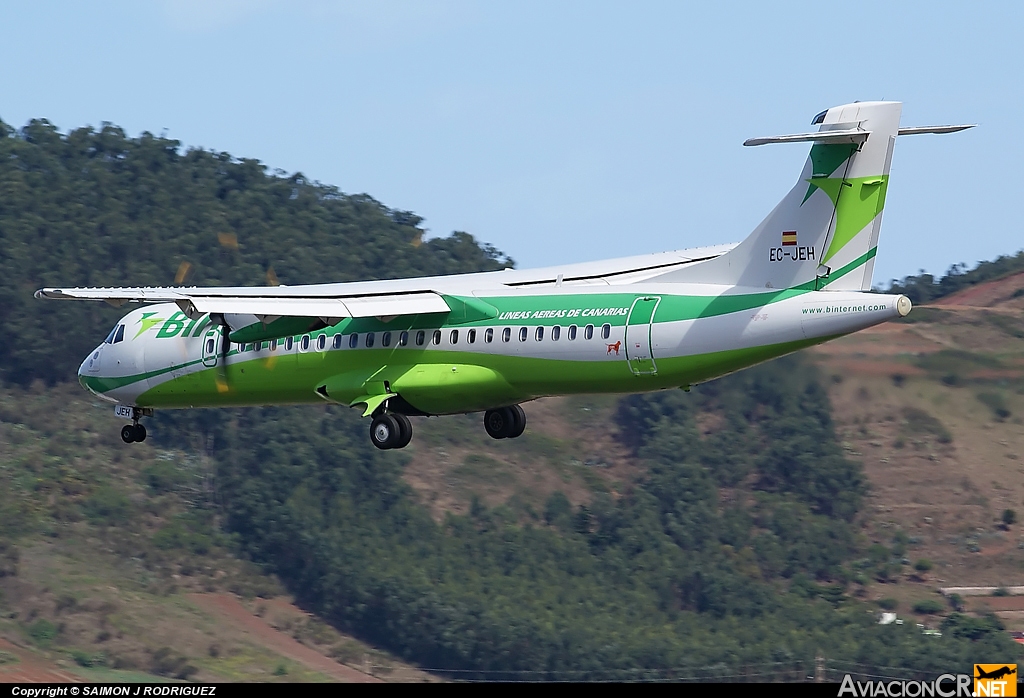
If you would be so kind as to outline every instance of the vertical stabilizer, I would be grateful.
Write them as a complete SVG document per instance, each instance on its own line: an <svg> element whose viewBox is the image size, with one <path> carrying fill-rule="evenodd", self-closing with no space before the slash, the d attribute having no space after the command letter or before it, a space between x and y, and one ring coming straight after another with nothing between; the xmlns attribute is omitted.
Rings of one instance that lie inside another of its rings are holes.
<svg viewBox="0 0 1024 698"><path fill-rule="evenodd" d="M778 142L812 142L811 151L797 183L745 241L723 256L665 275L656 280L737 285L766 288L786 288L807 284L826 290L869 290L894 145L898 133L902 105L898 102L861 102L831 108L814 119L818 132L749 140L748 145Z"/></svg>

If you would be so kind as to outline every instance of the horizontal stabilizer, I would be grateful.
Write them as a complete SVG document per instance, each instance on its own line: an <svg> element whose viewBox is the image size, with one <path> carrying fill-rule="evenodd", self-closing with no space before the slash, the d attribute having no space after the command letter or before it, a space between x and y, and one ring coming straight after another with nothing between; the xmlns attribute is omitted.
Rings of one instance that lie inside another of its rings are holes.
<svg viewBox="0 0 1024 698"><path fill-rule="evenodd" d="M826 130L809 133L753 138L744 141L743 146L755 146L776 143L809 142L830 144L843 143L861 143L868 137L869 131L854 128L841 130ZM897 135L938 134L953 133L972 128L977 124L968 125L949 125L900 128Z"/></svg>
<svg viewBox="0 0 1024 698"><path fill-rule="evenodd" d="M831 130L807 133L754 138L744 141L743 146L755 146L774 143L809 142L833 144L842 143L859 143L864 141L868 136L870 132L854 128L855 129Z"/></svg>
<svg viewBox="0 0 1024 698"><path fill-rule="evenodd" d="M938 134L944 134L957 132L975 127L978 124L971 124L967 125L950 125L934 126L910 127L900 128L897 135Z"/></svg>

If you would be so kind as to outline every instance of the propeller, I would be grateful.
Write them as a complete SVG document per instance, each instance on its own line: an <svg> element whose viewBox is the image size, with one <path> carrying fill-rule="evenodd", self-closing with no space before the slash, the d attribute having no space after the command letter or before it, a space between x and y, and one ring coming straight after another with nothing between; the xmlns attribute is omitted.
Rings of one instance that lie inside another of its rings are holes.
<svg viewBox="0 0 1024 698"><path fill-rule="evenodd" d="M227 367L227 358L229 354L231 345L230 336L231 328L222 314L211 315L211 322L218 326L220 334L220 348L217 362L216 385L218 392L223 393L230 391ZM179 265L174 278L175 285L186 285L195 273L195 266L190 262L184 259ZM233 232L219 232L216 237L221 248L232 251L238 251L240 247L237 234ZM266 285L273 287L281 285L272 265L267 264L265 273ZM278 358L275 354L265 358L265 368L273 370Z"/></svg>

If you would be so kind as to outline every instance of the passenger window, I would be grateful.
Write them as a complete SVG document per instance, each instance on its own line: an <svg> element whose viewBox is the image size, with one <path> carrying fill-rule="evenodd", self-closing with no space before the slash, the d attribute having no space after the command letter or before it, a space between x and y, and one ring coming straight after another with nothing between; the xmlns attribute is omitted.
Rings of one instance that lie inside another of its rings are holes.
<svg viewBox="0 0 1024 698"><path fill-rule="evenodd" d="M594 329L594 325L586 325L584 333L585 339L589 340L593 338Z"/></svg>
<svg viewBox="0 0 1024 698"><path fill-rule="evenodd" d="M434 330L432 338L432 345L439 345L441 341L442 334L440 330Z"/></svg>
<svg viewBox="0 0 1024 698"><path fill-rule="evenodd" d="M475 343L476 337L476 329L470 329L467 334L467 339L468 343Z"/></svg>
<svg viewBox="0 0 1024 698"><path fill-rule="evenodd" d="M567 338L571 341L576 339L577 333L577 326L573 325L569 325L567 333Z"/></svg>
<svg viewBox="0 0 1024 698"><path fill-rule="evenodd" d="M309 350L310 344L310 339L309 335L302 335L300 342L300 350L304 352Z"/></svg>
<svg viewBox="0 0 1024 698"><path fill-rule="evenodd" d="M333 339L333 348L337 350L341 348L343 343L343 336L340 334L336 334Z"/></svg>
<svg viewBox="0 0 1024 698"><path fill-rule="evenodd" d="M528 328L522 326L519 331L519 339L521 342L525 342L528 336Z"/></svg>
<svg viewBox="0 0 1024 698"><path fill-rule="evenodd" d="M457 344L459 336L459 330L452 330L450 334L450 343L453 345Z"/></svg>
<svg viewBox="0 0 1024 698"><path fill-rule="evenodd" d="M124 338L124 334L125 326L122 324L117 327L117 332L115 337L113 341L114 344L121 342Z"/></svg>
<svg viewBox="0 0 1024 698"><path fill-rule="evenodd" d="M416 346L423 346L425 342L425 331L421 330L416 332Z"/></svg>
<svg viewBox="0 0 1024 698"><path fill-rule="evenodd" d="M485 330L484 337L484 341L487 343L491 343L493 340L493 336L494 332L492 327Z"/></svg>
<svg viewBox="0 0 1024 698"><path fill-rule="evenodd" d="M560 326L552 326L551 335L551 341L558 341L560 337Z"/></svg>
<svg viewBox="0 0 1024 698"><path fill-rule="evenodd" d="M610 324L604 324L601 331L601 335L603 339L609 339L611 327Z"/></svg>
<svg viewBox="0 0 1024 698"><path fill-rule="evenodd" d="M367 348L373 347L374 343L374 333L366 333L365 344Z"/></svg>
<svg viewBox="0 0 1024 698"><path fill-rule="evenodd" d="M316 347L318 351L323 351L326 347L326 335L318 335L316 342Z"/></svg>
<svg viewBox="0 0 1024 698"><path fill-rule="evenodd" d="M535 338L537 342L543 340L544 334L544 327L536 327Z"/></svg>
<svg viewBox="0 0 1024 698"><path fill-rule="evenodd" d="M279 340L275 339L269 341L269 347L270 351L276 351L276 350L278 346L278 341Z"/></svg>
<svg viewBox="0 0 1024 698"><path fill-rule="evenodd" d="M208 338L206 346L206 353L211 356L214 352L215 342L213 338Z"/></svg>
<svg viewBox="0 0 1024 698"><path fill-rule="evenodd" d="M406 331L400 332L399 341L399 346L407 346L409 337L409 333Z"/></svg>
<svg viewBox="0 0 1024 698"><path fill-rule="evenodd" d="M503 329L502 338L503 342L509 342L511 337L511 329L507 327Z"/></svg>
<svg viewBox="0 0 1024 698"><path fill-rule="evenodd" d="M358 333L354 333L350 335L349 344L350 348L356 348L358 345Z"/></svg>
<svg viewBox="0 0 1024 698"><path fill-rule="evenodd" d="M384 332L382 336L382 347L389 347L391 343L391 332Z"/></svg>
<svg viewBox="0 0 1024 698"><path fill-rule="evenodd" d="M285 341L285 350L288 351L292 350L294 342L294 338L292 337L287 337Z"/></svg>

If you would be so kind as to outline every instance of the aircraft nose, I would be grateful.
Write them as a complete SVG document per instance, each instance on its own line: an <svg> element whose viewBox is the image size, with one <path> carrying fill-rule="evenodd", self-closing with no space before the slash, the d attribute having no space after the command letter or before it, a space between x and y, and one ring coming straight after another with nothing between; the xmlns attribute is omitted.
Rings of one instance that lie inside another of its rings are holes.
<svg viewBox="0 0 1024 698"><path fill-rule="evenodd" d="M102 347L97 347L84 359L77 372L79 383L85 388L93 392L87 381L87 375L98 373L100 354Z"/></svg>

